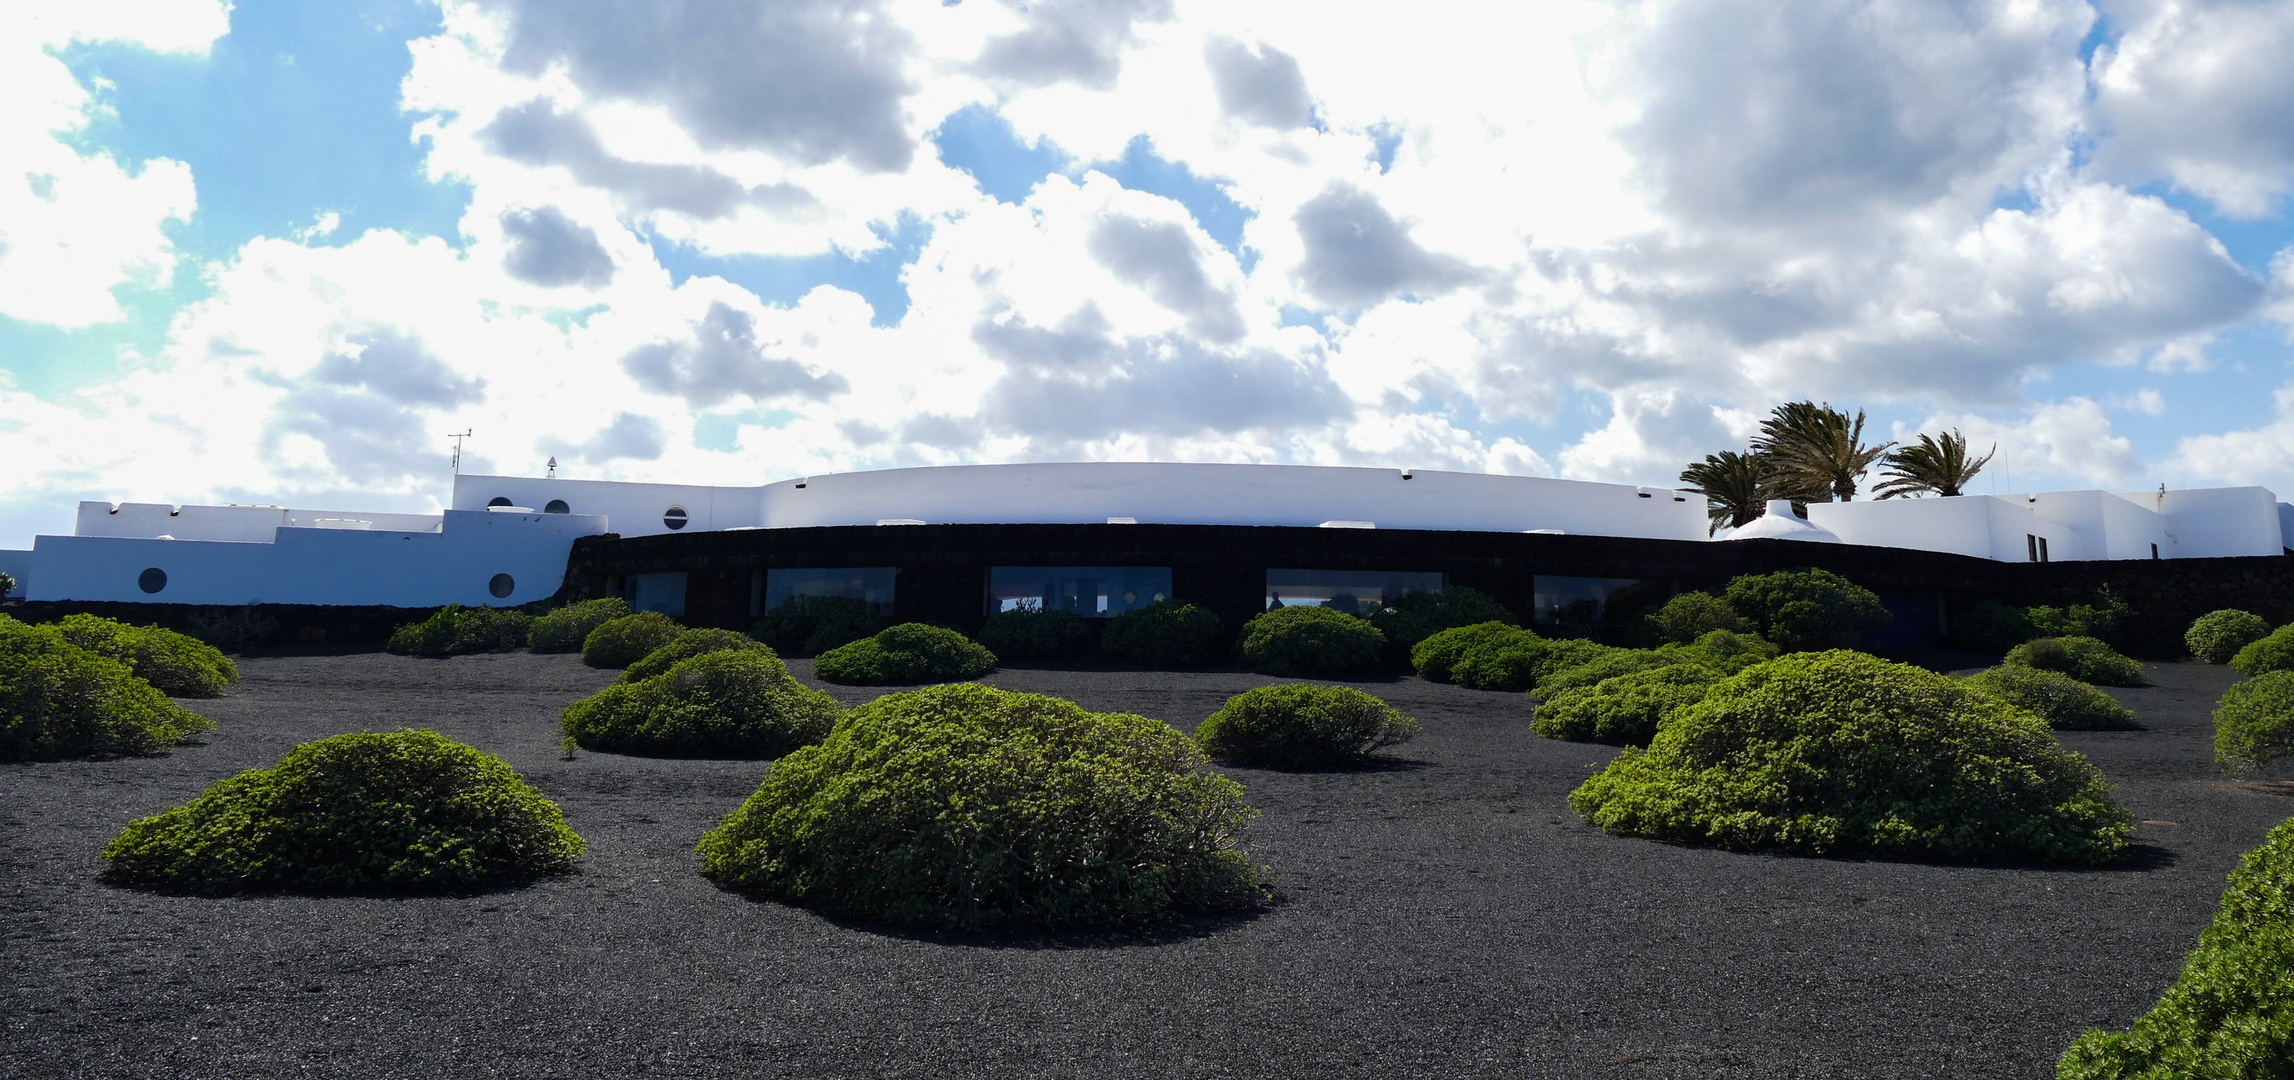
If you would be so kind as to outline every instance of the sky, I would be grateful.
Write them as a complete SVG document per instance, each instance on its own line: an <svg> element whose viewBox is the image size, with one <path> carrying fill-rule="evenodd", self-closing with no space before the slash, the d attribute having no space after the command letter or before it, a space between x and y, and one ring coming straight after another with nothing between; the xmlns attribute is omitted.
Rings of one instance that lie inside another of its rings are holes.
<svg viewBox="0 0 2294 1080"><path fill-rule="evenodd" d="M1226 461L1459 470L1661 485L1708 452L1741 447L1774 404L1803 397L1866 413L1879 440L1957 429L1997 456L1976 491L2261 484L2294 499L2294 5L2294 0L1907 0L1350 4L1165 0L76 0L0 0L0 548L68 531L79 499L422 511L449 499L455 434L473 471L743 485L830 471L969 462L1109 460Z"/></svg>

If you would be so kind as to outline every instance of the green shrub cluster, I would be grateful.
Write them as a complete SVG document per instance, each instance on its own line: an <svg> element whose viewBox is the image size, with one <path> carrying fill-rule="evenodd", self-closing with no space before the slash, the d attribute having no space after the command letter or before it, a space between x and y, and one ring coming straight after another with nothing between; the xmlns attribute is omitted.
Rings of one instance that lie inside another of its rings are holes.
<svg viewBox="0 0 2294 1080"><path fill-rule="evenodd" d="M2118 856L2126 846L2132 819L2111 797L2099 769L2058 745L2052 732L2034 716L1950 678L1850 650L1788 656L1755 666L1711 687L1704 699L1668 715L1646 751L1629 748L1569 796L1573 810L1608 832L1669 841L1823 855L1866 854L1892 858L2102 863Z"/></svg>
<svg viewBox="0 0 2294 1080"><path fill-rule="evenodd" d="M592 751L646 756L772 758L825 737L841 711L832 698L797 681L769 648L751 641L746 648L717 649L682 658L655 674L633 680L627 678L565 708L560 727L573 744Z"/></svg>
<svg viewBox="0 0 2294 1080"><path fill-rule="evenodd" d="M2039 716L2055 730L2134 730L2142 727L2135 713L2092 685L2054 671L2019 665L2004 664L1966 678L1966 684Z"/></svg>
<svg viewBox="0 0 2294 1080"><path fill-rule="evenodd" d="M1746 629L1744 621L1727 601L1710 593L1693 591L1677 594L1645 619L1648 630L1658 643L1688 644L1713 631L1742 631Z"/></svg>
<svg viewBox="0 0 2294 1080"><path fill-rule="evenodd" d="M632 613L630 606L617 596L574 603L556 609L534 619L528 632L528 648L537 653L571 652L580 650L590 633L605 623Z"/></svg>
<svg viewBox="0 0 2294 1080"><path fill-rule="evenodd" d="M2249 676L2256 676L2273 671L2294 670L2294 624L2289 624L2241 648L2228 663L2232 668Z"/></svg>
<svg viewBox="0 0 2294 1080"><path fill-rule="evenodd" d="M422 622L401 625L392 632L385 646L386 651L399 655L438 657L523 648L527 645L533 619L522 611L449 604Z"/></svg>
<svg viewBox="0 0 2294 1080"><path fill-rule="evenodd" d="M1490 652L1511 647L1542 646L1545 642L1535 633L1506 622L1492 621L1437 632L1420 641L1411 651L1412 668L1422 677L1433 682L1456 682L1456 668L1469 656L1479 652Z"/></svg>
<svg viewBox="0 0 2294 1080"><path fill-rule="evenodd" d="M1677 662L1608 677L1592 685L1564 691L1539 701L1530 725L1534 734L1553 739L1637 746L1649 744L1664 717L1676 709L1702 700L1711 686L1725 676L1719 670L1700 662Z"/></svg>
<svg viewBox="0 0 2294 1080"><path fill-rule="evenodd" d="M1680 664L1696 664L1709 668L1722 677L1774 658L1780 650L1754 634L1712 629L1688 644L1668 644L1652 650L1621 649L1595 646L1568 651L1548 657L1533 693L1542 700L1569 691L1589 687L1614 676Z"/></svg>
<svg viewBox="0 0 2294 1080"><path fill-rule="evenodd" d="M435 892L480 889L569 871L584 846L555 806L500 759L427 730L344 734L297 746L274 768L250 770L218 782L188 804L131 823L104 851L107 878L118 883L208 896L261 891Z"/></svg>
<svg viewBox="0 0 2294 1080"><path fill-rule="evenodd" d="M1948 639L1962 649L1997 656L2039 635L2024 610L1995 600L1985 599L1978 602L1965 612L1951 619L1948 634Z"/></svg>
<svg viewBox="0 0 2294 1080"><path fill-rule="evenodd" d="M52 626L34 626L0 615L0 761L51 760L161 754L214 728L212 722L179 706L121 662L74 645Z"/></svg>
<svg viewBox="0 0 2294 1080"><path fill-rule="evenodd" d="M2184 642L2193 656L2209 664L2226 664L2247 646L2269 635L2272 628L2260 616L2238 609L2221 609L2199 616L2186 631Z"/></svg>
<svg viewBox="0 0 2294 1080"><path fill-rule="evenodd" d="M1855 648L1865 632L1886 628L1891 617L1876 595L1831 572L1819 568L1740 576L1728 583L1726 601L1754 633L1788 651Z"/></svg>
<svg viewBox="0 0 2294 1080"><path fill-rule="evenodd" d="M1452 585L1439 590L1427 592L1407 591L1369 615L1370 623L1384 635L1395 658L1407 661L1415 647L1426 638L1441 631L1491 622L1518 624L1519 618L1488 594L1467 587Z"/></svg>
<svg viewBox="0 0 2294 1080"><path fill-rule="evenodd" d="M1385 652L1386 637L1366 619L1329 608L1302 605L1278 608L1253 617L1244 627L1236 648L1246 666L1259 673L1281 676L1343 673L1378 664Z"/></svg>
<svg viewBox="0 0 2294 1080"><path fill-rule="evenodd" d="M1217 615L1209 609L1170 598L1115 616L1102 631L1101 650L1105 655L1149 667L1174 667L1198 664L1214 659L1224 651L1224 631Z"/></svg>
<svg viewBox="0 0 2294 1080"><path fill-rule="evenodd" d="M831 914L907 926L973 930L1027 927L1094 928L1149 925L1176 915L1230 911L1255 905L1267 895L1261 873L1234 844L1250 813L1237 783L1207 770L1193 741L1161 722L1125 714L1092 714L1067 701L973 684L886 695L849 713L823 743L795 751L775 764L756 793L699 843L703 874L728 887L774 896Z"/></svg>
<svg viewBox="0 0 2294 1080"><path fill-rule="evenodd" d="M600 624L587 635L581 647L582 661L589 666L605 668L625 668L674 641L682 629L672 618L659 612L647 611L614 618Z"/></svg>
<svg viewBox="0 0 2294 1080"><path fill-rule="evenodd" d="M2217 763L2246 772L2273 760L2294 752L2294 671L2269 671L2229 688L2219 701L2214 714Z"/></svg>
<svg viewBox="0 0 2294 1080"><path fill-rule="evenodd" d="M2084 682L2108 686L2137 687L2150 685L2140 663L2120 654L2101 640L2085 637L2036 638L2009 650L2003 664L2058 672Z"/></svg>
<svg viewBox="0 0 2294 1080"><path fill-rule="evenodd" d="M71 644L126 664L134 674L169 696L183 698L214 698L241 678L235 664L219 650L192 637L155 626L137 627L89 614L73 614L53 624L58 633Z"/></svg>
<svg viewBox="0 0 2294 1080"><path fill-rule="evenodd" d="M857 685L882 685L971 680L994 670L999 660L994 653L953 630L921 623L907 623L888 628L871 637L855 641L820 654L815 661L815 675L825 681Z"/></svg>
<svg viewBox="0 0 2294 1080"><path fill-rule="evenodd" d="M2089 604L2078 604L2060 608L2043 605L2023 609L2037 637L2086 637L2101 640L2116 647L2122 643L2123 635L2136 617L2132 608L2106 585L2098 588Z"/></svg>
<svg viewBox="0 0 2294 1080"><path fill-rule="evenodd" d="M1408 741L1418 732L1418 723L1378 697L1350 687L1302 684L1259 687L1234 696L1196 728L1195 742L1214 759L1225 763L1289 769L1331 769L1362 764L1379 750Z"/></svg>
<svg viewBox="0 0 2294 1080"><path fill-rule="evenodd" d="M2259 847L2247 853L2230 875L2216 917L2185 961L2179 977L2153 1008L2124 1033L2091 1029L2074 1042L2058 1063L2058 1080L2184 1080L2188 1078L2283 1078L2294 1064L2294 820L2273 828Z"/></svg>
<svg viewBox="0 0 2294 1080"><path fill-rule="evenodd" d="M795 595L765 613L748 633L784 655L796 656L817 655L874 635L891 625L889 619L870 613L867 602L857 598Z"/></svg>
<svg viewBox="0 0 2294 1080"><path fill-rule="evenodd" d="M662 674L681 661L709 653L724 651L753 651L771 654L770 648L744 634L734 631L711 628L689 628L681 631L671 640L625 668L618 681L624 683L642 681Z"/></svg>
<svg viewBox="0 0 2294 1080"><path fill-rule="evenodd" d="M1070 611L1031 607L999 612L987 618L975 640L1001 658L1024 656L1046 656L1087 650L1091 646L1094 629L1084 618Z"/></svg>

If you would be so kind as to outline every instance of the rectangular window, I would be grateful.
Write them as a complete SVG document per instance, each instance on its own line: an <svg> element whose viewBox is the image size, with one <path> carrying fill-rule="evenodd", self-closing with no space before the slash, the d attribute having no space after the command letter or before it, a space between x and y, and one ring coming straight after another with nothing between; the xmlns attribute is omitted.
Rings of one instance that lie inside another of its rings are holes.
<svg viewBox="0 0 2294 1080"><path fill-rule="evenodd" d="M1296 606L1323 606L1358 615L1378 610L1405 592L1438 592L1445 583L1440 572L1310 570L1306 569L1271 569L1266 572L1265 608Z"/></svg>
<svg viewBox="0 0 2294 1080"><path fill-rule="evenodd" d="M1666 582L1628 579L1537 575L1534 579L1533 617L1536 622L1546 624L1588 625L1619 620L1649 606L1661 603L1670 596L1670 587Z"/></svg>
<svg viewBox="0 0 2294 1080"><path fill-rule="evenodd" d="M2038 556L2040 562L2046 562L2051 561L2049 553L2048 539L2044 537L2039 537L2037 542L2038 544Z"/></svg>
<svg viewBox="0 0 2294 1080"><path fill-rule="evenodd" d="M2027 561L2039 562L2038 539L2034 534L2027 534Z"/></svg>
<svg viewBox="0 0 2294 1080"><path fill-rule="evenodd" d="M2159 546L2155 543L2149 544L2151 558L2154 560L2160 559Z"/></svg>
<svg viewBox="0 0 2294 1080"><path fill-rule="evenodd" d="M988 614L1021 609L1062 610L1093 618L1112 617L1170 597L1172 575L1169 567L991 567L985 608Z"/></svg>
<svg viewBox="0 0 2294 1080"><path fill-rule="evenodd" d="M765 572L761 588L753 598L752 613L759 614L778 607L794 596L812 596L864 600L871 615L892 616L896 570L892 567L862 567L857 568L774 568ZM760 588L753 583L753 592Z"/></svg>
<svg viewBox="0 0 2294 1080"><path fill-rule="evenodd" d="M687 575L684 571L627 575L624 580L624 598L635 611L656 611L675 618L682 618L685 612L687 585Z"/></svg>

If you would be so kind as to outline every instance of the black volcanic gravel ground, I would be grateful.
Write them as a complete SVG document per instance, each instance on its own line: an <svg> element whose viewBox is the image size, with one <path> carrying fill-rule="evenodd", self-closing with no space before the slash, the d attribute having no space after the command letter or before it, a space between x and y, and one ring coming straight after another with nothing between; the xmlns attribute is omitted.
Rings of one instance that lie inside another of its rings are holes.
<svg viewBox="0 0 2294 1080"><path fill-rule="evenodd" d="M511 654L428 661L369 654L253 658L229 698L194 704L219 722L209 744L155 759L0 766L0 1077L717 1077L2048 1077L2065 1043L2088 1025L2124 1026L2153 1003L2208 920L2235 858L2294 810L2294 800L2212 772L2209 710L2233 674L2193 664L2154 665L2161 688L2116 692L2153 730L2063 737L2102 766L2140 820L2141 857L2127 868L2085 872L1746 856L1603 836L1567 811L1564 795L1613 751L1531 737L1525 699L1398 678L1364 683L1425 723L1396 768L1342 775L1234 770L1263 814L1251 840L1279 884L1280 902L1262 915L1137 937L984 939L891 934L720 891L694 873L694 841L756 787L764 764L557 754L557 710L611 679L570 657ZM344 731L426 725L503 756L560 804L591 846L580 875L483 897L191 899L114 889L98 882L99 851L126 821L185 801L222 776L275 762L292 744ZM1191 726L1233 692L1274 680L1237 672L1158 673L1084 668L1002 671L990 681ZM877 691L831 688L849 704Z"/></svg>

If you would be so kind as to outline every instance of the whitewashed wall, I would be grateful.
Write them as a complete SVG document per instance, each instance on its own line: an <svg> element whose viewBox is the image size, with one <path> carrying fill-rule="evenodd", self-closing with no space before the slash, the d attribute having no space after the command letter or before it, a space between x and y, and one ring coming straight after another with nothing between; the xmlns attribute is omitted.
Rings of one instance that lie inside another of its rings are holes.
<svg viewBox="0 0 2294 1080"><path fill-rule="evenodd" d="M686 532L758 526L761 522L757 487L723 487L474 475L457 476L452 504L458 510L484 510L493 498L509 498L512 505L542 511L551 500L563 500L574 515L600 515L608 520L605 529L628 537L672 532L664 523L665 511L676 505L687 512Z"/></svg>
<svg viewBox="0 0 2294 1080"><path fill-rule="evenodd" d="M2124 493L2120 497L2138 506L2152 505L2166 518L2166 532L2172 538L2175 558L2201 558L2283 554L2285 543L2280 527L2275 494L2259 486Z"/></svg>
<svg viewBox="0 0 2294 1080"><path fill-rule="evenodd" d="M762 492L763 525L772 528L871 524L899 519L936 523L1102 523L1117 517L1147 523L1315 526L1331 522L1369 522L1380 528L1497 531L1555 530L1578 534L1700 540L1707 534L1702 497L1670 490L1534 478L1439 472L1378 469L1259 465L1142 463L1061 463L897 469L816 476L767 485Z"/></svg>
<svg viewBox="0 0 2294 1080"><path fill-rule="evenodd" d="M84 501L79 504L74 535L140 538L170 537L181 540L270 543L277 528L292 527L415 532L439 530L440 515L306 509L244 505L220 506L119 503Z"/></svg>
<svg viewBox="0 0 2294 1080"><path fill-rule="evenodd" d="M2027 561L2029 535L2048 539L2051 559L2061 561L2088 557L2089 543L2073 526L2040 517L2023 498L1970 495L1948 498L1899 499L1841 503L1816 503L1808 505L1808 520L1837 534L1845 543L1943 552L2001 561Z"/></svg>
<svg viewBox="0 0 2294 1080"><path fill-rule="evenodd" d="M449 603L506 606L547 598L559 589L574 538L604 531L604 519L594 516L447 511L440 531L389 531L312 527L277 527L274 542L170 540L115 536L37 536L26 591L29 599L237 605L255 603L427 606ZM137 585L140 573L153 566L167 573L167 586L159 593L146 593ZM488 583L498 573L512 574L516 588L507 598L492 597Z"/></svg>

